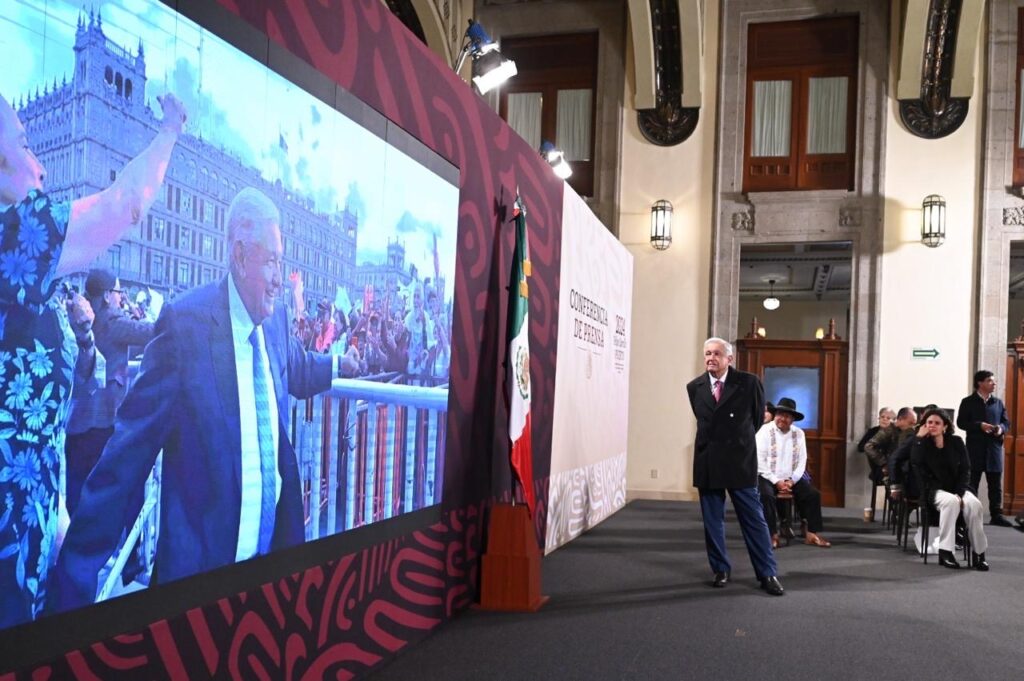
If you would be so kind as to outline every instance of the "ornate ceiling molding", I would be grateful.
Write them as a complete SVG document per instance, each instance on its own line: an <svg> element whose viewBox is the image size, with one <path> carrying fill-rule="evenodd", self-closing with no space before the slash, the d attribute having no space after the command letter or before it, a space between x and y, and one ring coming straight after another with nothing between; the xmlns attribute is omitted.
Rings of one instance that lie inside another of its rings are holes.
<svg viewBox="0 0 1024 681"><path fill-rule="evenodd" d="M464 14L468 0L382 0L391 12L420 40L449 64L454 63L454 57L459 52L465 25ZM473 5L469 3L470 10Z"/></svg>
<svg viewBox="0 0 1024 681"><path fill-rule="evenodd" d="M629 0L636 69L636 101L639 128L646 140L658 146L673 146L686 140L693 132L698 122L701 99L701 69L702 63L701 10L699 0Z"/></svg>
<svg viewBox="0 0 1024 681"><path fill-rule="evenodd" d="M966 119L973 82L973 72L983 5L983 0L908 0L902 43L901 76L897 90L901 121L910 132L922 138L935 139L947 136L958 129Z"/></svg>
<svg viewBox="0 0 1024 681"><path fill-rule="evenodd" d="M425 36L423 27L411 0L384 0L389 10L421 41L427 45L427 40Z"/></svg>

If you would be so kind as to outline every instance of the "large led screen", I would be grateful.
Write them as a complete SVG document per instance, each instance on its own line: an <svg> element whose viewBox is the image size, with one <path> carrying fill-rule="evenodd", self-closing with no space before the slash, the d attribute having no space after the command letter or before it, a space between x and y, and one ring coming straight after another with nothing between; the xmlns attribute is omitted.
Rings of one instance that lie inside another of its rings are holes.
<svg viewBox="0 0 1024 681"><path fill-rule="evenodd" d="M457 170L382 119L372 132L156 0L8 0L0 17L0 218L0 628L260 556L432 505L442 498L458 199Z"/></svg>

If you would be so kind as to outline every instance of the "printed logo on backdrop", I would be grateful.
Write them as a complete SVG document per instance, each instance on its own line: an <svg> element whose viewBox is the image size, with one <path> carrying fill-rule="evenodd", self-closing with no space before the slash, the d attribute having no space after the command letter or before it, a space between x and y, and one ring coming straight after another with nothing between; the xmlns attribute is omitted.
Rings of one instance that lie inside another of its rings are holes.
<svg viewBox="0 0 1024 681"><path fill-rule="evenodd" d="M613 339L614 353L614 368L617 373L622 374L625 369L625 363L628 343L626 332L626 318L620 315L615 315L616 325Z"/></svg>
<svg viewBox="0 0 1024 681"><path fill-rule="evenodd" d="M605 347L609 316L606 306L573 288L570 292L570 307L573 312L573 337L577 350L587 353L585 374L588 379L592 377L594 355L603 356ZM626 319L623 315L615 314L615 330L613 335L614 369L616 373L621 374L625 371L627 347Z"/></svg>
<svg viewBox="0 0 1024 681"><path fill-rule="evenodd" d="M586 368L586 374L589 379L592 374L593 354L604 355L605 335L608 324L608 314L605 306L582 294L574 288L570 292L570 307L573 312L573 339L578 350L587 353Z"/></svg>

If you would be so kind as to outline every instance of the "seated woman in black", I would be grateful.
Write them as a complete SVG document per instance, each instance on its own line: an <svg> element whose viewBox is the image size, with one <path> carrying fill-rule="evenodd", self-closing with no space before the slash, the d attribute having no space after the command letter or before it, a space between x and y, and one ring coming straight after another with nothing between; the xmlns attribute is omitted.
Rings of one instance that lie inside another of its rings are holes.
<svg viewBox="0 0 1024 681"><path fill-rule="evenodd" d="M970 470L969 460L963 440L953 433L953 426L947 414L938 408L925 411L923 423L916 432L910 455L912 467L920 481L922 493L927 495L927 502L939 512L939 562L942 566L955 569L960 567L954 556L956 520L962 510L973 551L974 568L986 572L989 568L985 558L987 539L983 527L983 506L968 486Z"/></svg>

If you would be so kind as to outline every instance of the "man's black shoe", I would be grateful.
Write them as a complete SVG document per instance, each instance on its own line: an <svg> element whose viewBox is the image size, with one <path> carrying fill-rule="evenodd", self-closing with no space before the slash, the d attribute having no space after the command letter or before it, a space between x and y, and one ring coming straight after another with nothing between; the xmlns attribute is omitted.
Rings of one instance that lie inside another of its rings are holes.
<svg viewBox="0 0 1024 681"><path fill-rule="evenodd" d="M989 571L989 565L986 560L985 553L978 554L972 552L972 561L974 569L980 571Z"/></svg>
<svg viewBox="0 0 1024 681"><path fill-rule="evenodd" d="M989 524L993 526L1008 527L1013 527L1013 524L1001 514L997 514L992 516Z"/></svg>
<svg viewBox="0 0 1024 681"><path fill-rule="evenodd" d="M940 549L938 553L938 561L940 566L946 567L952 569L959 569L960 566L952 552Z"/></svg>
<svg viewBox="0 0 1024 681"><path fill-rule="evenodd" d="M1018 528L1024 530L1024 514L1020 515L1018 515L1015 519L1016 525L1017 523Z"/></svg>
<svg viewBox="0 0 1024 681"><path fill-rule="evenodd" d="M729 581L730 576L728 572L716 572L714 576L714 580L712 586L716 588L724 588Z"/></svg>
<svg viewBox="0 0 1024 681"><path fill-rule="evenodd" d="M771 595L776 596L781 596L785 593L781 584L776 576L771 576L769 577L762 577L760 581L761 585L761 588Z"/></svg>

